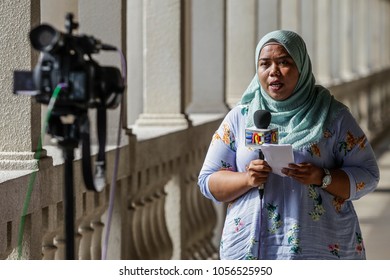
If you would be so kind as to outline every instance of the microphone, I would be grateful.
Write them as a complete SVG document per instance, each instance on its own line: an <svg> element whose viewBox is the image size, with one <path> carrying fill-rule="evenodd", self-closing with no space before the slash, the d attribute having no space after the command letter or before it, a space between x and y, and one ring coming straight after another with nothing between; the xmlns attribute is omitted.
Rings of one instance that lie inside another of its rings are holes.
<svg viewBox="0 0 390 280"><path fill-rule="evenodd" d="M261 129L262 130L267 129L271 121L271 114L269 111L263 110L257 110L254 114L253 119L255 126L257 129ZM264 154L263 154L261 149L259 149L259 157L260 159L264 159ZM263 142L267 141L269 139L272 141L272 138L268 138L266 140L266 137ZM264 132L264 136L265 138L265 133ZM253 133L252 136L253 138Z"/></svg>
<svg viewBox="0 0 390 280"><path fill-rule="evenodd" d="M255 127L250 127L245 129L245 146L253 148L260 149L261 145L268 144L278 144L278 128L269 129L268 127L271 121L271 112L264 110L257 110L254 114L254 121Z"/></svg>
<svg viewBox="0 0 390 280"><path fill-rule="evenodd" d="M278 128L269 129L268 127L271 121L271 112L264 110L257 110L253 116L253 121L256 126L245 129L245 145L252 148L259 149L259 159L264 159L264 155L261 150L261 146L265 144L278 144ZM262 199L264 192L264 183L258 186L260 197Z"/></svg>

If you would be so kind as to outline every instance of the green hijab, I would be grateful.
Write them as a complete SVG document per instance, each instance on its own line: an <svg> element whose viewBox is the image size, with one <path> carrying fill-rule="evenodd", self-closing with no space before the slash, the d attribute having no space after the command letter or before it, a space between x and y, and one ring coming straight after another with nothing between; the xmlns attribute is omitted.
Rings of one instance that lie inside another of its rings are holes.
<svg viewBox="0 0 390 280"><path fill-rule="evenodd" d="M272 116L270 127L279 129L279 144L292 144L294 149L310 147L313 144L318 142L327 126L337 117L341 110L347 108L342 104L335 100L326 88L315 84L315 78L312 72L312 67L305 43L296 32L281 30L268 33L261 39L256 48L255 63L256 72L255 76L241 98L240 104L244 107L247 113L246 122L246 127L254 126L253 119L254 112L260 109L270 111ZM270 42L276 42L283 46L293 59L299 71L299 79L293 93L288 99L281 101L277 101L271 98L260 85L257 73L257 64L260 53L265 44Z"/></svg>

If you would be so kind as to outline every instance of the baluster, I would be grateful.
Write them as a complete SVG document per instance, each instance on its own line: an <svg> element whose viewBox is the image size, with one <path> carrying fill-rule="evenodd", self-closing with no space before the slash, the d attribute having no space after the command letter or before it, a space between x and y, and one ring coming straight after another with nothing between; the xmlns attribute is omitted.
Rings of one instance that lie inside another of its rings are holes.
<svg viewBox="0 0 390 280"><path fill-rule="evenodd" d="M82 260L90 260L91 258L91 246L92 242L93 230L88 221L86 221L82 223L82 224L79 228L78 232L79 231L81 238L79 248L79 259Z"/></svg>
<svg viewBox="0 0 390 280"><path fill-rule="evenodd" d="M48 233L43 237L42 244L42 259L45 260L54 260L57 249L58 248L54 245L54 241L55 233Z"/></svg>
<svg viewBox="0 0 390 280"><path fill-rule="evenodd" d="M186 208L182 210L182 215L184 215L183 219L183 226L185 233L185 237L184 244L181 245L184 251L183 258L186 259L198 259L198 257L195 257L196 253L195 245L197 238L197 231L194 230L198 228L196 220L194 211L191 206L192 193L187 187L184 189L185 193L184 196L185 202L182 206Z"/></svg>
<svg viewBox="0 0 390 280"><path fill-rule="evenodd" d="M141 226L143 231L145 245L146 245L148 252L149 259L159 259L154 256L158 255L158 243L154 240L152 224L157 221L154 219L153 206L153 202L152 197L149 196L144 199L144 206L142 218L141 222Z"/></svg>
<svg viewBox="0 0 390 280"><path fill-rule="evenodd" d="M54 246L58 249L55 251L55 255L54 259L57 260L64 260L65 258L65 247L66 243L65 242L65 237L64 239L63 235L56 235L54 238Z"/></svg>
<svg viewBox="0 0 390 280"><path fill-rule="evenodd" d="M138 248L138 241L136 237L137 235L137 228L134 227L134 222L137 218L136 219L137 213L137 205L133 202L129 202L128 210L126 214L127 219L126 220L126 232L128 232L127 244L125 252L125 257L128 259L142 259L138 253L139 249Z"/></svg>
<svg viewBox="0 0 390 280"><path fill-rule="evenodd" d="M10 240L10 234L7 229L11 227L9 226L11 222L6 222L8 223L1 223L0 226L0 259L2 260L6 258L9 255L8 240Z"/></svg>
<svg viewBox="0 0 390 280"><path fill-rule="evenodd" d="M79 259L80 241L81 243L82 235L80 233L76 232L75 234L74 241L75 245L74 254L75 254L74 259L77 260ZM77 228L76 226L75 228Z"/></svg>
<svg viewBox="0 0 390 280"><path fill-rule="evenodd" d="M93 230L92 240L91 245L91 259L93 260L97 260L101 259L102 255L102 237L103 233L104 225L101 221L97 220L96 221L92 221L91 226Z"/></svg>
<svg viewBox="0 0 390 280"><path fill-rule="evenodd" d="M171 238L170 238L165 215L165 209L166 199L167 193L163 190L159 190L155 195L155 218L151 222L155 223L156 227L155 232L159 237L160 250L159 259L171 259L173 252L173 246ZM181 206L177 205L178 209Z"/></svg>
<svg viewBox="0 0 390 280"><path fill-rule="evenodd" d="M202 205L198 204L196 198L198 190L191 187L191 184L186 184L188 204L187 205L188 213L191 213L192 218L190 228L190 233L192 237L190 246L191 254L193 259L204 259L205 257L204 249L201 243L201 241L205 233L205 221L202 215Z"/></svg>
<svg viewBox="0 0 390 280"><path fill-rule="evenodd" d="M211 201L202 196L199 191L194 194L194 200L197 205L199 205L201 217L203 222L202 233L201 239L199 241L201 245L202 251L202 255L206 258L210 258L215 252L215 248L212 247L211 241L213 234L213 230L216 224L216 216L214 208ZM195 189L194 183L192 188Z"/></svg>
<svg viewBox="0 0 390 280"><path fill-rule="evenodd" d="M57 247L52 244L53 245L47 244L46 244L42 246L42 253L43 255L42 260L53 260L55 259L55 255L57 248Z"/></svg>
<svg viewBox="0 0 390 280"><path fill-rule="evenodd" d="M143 224L143 218L145 209L145 205L142 199L139 203L132 203L131 205L131 209L129 210L133 211L133 220L131 224L132 232L134 233L133 236L133 244L135 245L136 251L136 259L142 259L147 260L153 258L149 255L150 253L147 244L147 239L145 238Z"/></svg>

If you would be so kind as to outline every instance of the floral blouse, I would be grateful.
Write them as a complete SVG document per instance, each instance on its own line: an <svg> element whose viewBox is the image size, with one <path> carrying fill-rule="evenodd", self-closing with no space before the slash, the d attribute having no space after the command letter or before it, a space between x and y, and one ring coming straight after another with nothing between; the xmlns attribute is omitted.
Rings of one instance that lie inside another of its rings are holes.
<svg viewBox="0 0 390 280"><path fill-rule="evenodd" d="M300 150L294 150L295 163L308 162L328 169L341 168L348 175L350 182L350 198L346 200L341 199L314 185L304 185L288 177L284 177L271 173L265 185L264 197L261 201L256 187L252 189L228 205L226 217L220 243L220 259L365 259L365 250L363 238L358 219L352 201L360 198L375 189L379 180L379 169L372 149L363 132L349 111L345 109L330 127L326 127L319 142ZM208 198L218 203L209 190L208 181L211 174L221 169L244 172L250 161L258 157L258 151L245 147L245 116L241 107L237 106L229 112L214 135L198 179L200 190Z"/></svg>

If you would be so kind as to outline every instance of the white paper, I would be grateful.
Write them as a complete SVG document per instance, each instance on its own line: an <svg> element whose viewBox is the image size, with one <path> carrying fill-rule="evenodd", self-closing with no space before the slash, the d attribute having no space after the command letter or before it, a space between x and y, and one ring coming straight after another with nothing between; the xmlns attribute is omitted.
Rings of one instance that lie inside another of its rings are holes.
<svg viewBox="0 0 390 280"><path fill-rule="evenodd" d="M292 145L290 144L265 144L261 146L261 149L265 159L271 167L272 168L272 172L278 175L285 177L287 175L285 175L281 172L282 168L288 167L289 162L290 163L294 163L294 158L293 154Z"/></svg>

